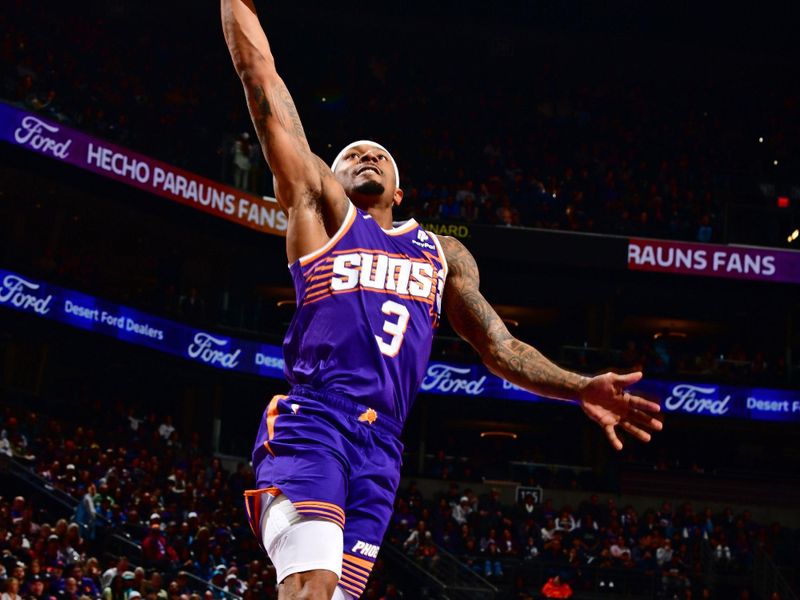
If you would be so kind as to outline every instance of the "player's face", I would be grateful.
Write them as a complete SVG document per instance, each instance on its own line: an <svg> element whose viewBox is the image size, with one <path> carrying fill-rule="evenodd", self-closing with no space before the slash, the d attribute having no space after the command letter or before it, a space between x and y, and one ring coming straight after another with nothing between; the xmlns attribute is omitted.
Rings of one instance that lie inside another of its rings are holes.
<svg viewBox="0 0 800 600"><path fill-rule="evenodd" d="M386 190L395 191L396 176L393 164L387 153L380 149L370 145L361 145L348 149L337 165L336 174L337 178L349 194L355 192L359 194L381 196Z"/></svg>

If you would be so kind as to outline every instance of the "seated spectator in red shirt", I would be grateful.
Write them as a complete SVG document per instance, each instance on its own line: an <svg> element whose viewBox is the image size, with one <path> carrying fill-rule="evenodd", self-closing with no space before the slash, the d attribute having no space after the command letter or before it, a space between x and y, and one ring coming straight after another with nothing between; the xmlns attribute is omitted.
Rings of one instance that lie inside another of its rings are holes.
<svg viewBox="0 0 800 600"><path fill-rule="evenodd" d="M170 546L162 533L158 524L154 523L142 543L142 554L146 563L152 565L161 565L171 562L176 561L178 557L174 549Z"/></svg>
<svg viewBox="0 0 800 600"><path fill-rule="evenodd" d="M569 598L573 596L573 591L567 582L561 581L560 576L557 575L550 578L544 585L541 591L545 598Z"/></svg>

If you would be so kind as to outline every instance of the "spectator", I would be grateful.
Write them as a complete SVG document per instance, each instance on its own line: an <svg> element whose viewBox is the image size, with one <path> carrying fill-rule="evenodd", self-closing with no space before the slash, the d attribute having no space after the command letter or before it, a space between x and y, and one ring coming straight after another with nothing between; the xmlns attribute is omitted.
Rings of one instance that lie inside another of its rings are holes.
<svg viewBox="0 0 800 600"><path fill-rule="evenodd" d="M147 565L154 566L161 568L167 568L178 559L177 555L162 533L159 523L153 522L150 527L148 534L142 542L142 553L144 560Z"/></svg>
<svg viewBox="0 0 800 600"><path fill-rule="evenodd" d="M239 137L234 144L233 149L232 165L233 169L234 185L238 188L243 190L250 191L249 183L250 181L251 158L250 137L249 133L243 132Z"/></svg>
<svg viewBox="0 0 800 600"><path fill-rule="evenodd" d="M6 591L0 596L0 600L23 600L19 593L20 588L20 584L19 580L15 577L9 577L6 583Z"/></svg>
<svg viewBox="0 0 800 600"><path fill-rule="evenodd" d="M82 535L88 540L94 540L97 512L95 507L94 498L97 493L95 485L91 482L87 487L76 510L75 517L75 521L80 527Z"/></svg>
<svg viewBox="0 0 800 600"><path fill-rule="evenodd" d="M561 576L557 575L550 578L544 585L541 590L542 594L545 598L572 598L573 592L570 586L567 582L561 580Z"/></svg>
<svg viewBox="0 0 800 600"><path fill-rule="evenodd" d="M473 512L468 496L462 496L459 501L459 503L454 506L452 512L452 516L458 525L462 525L466 523L470 514Z"/></svg>
<svg viewBox="0 0 800 600"><path fill-rule="evenodd" d="M111 586L112 581L115 577L120 576L128 570L129 566L129 559L125 556L120 556L116 564L112 567L106 570L101 576L100 582L103 589Z"/></svg>
<svg viewBox="0 0 800 600"><path fill-rule="evenodd" d="M663 567L671 562L674 554L670 538L665 538L662 543L658 548L656 552L656 559L659 567Z"/></svg>
<svg viewBox="0 0 800 600"><path fill-rule="evenodd" d="M169 440L175 430L172 420L172 416L168 414L164 416L164 422L159 425L158 432L163 440Z"/></svg>
<svg viewBox="0 0 800 600"><path fill-rule="evenodd" d="M109 584L102 589L102 596L103 600L127 600L127 595L129 595L125 592L130 590L126 588L126 583L121 573L117 574L114 574Z"/></svg>
<svg viewBox="0 0 800 600"><path fill-rule="evenodd" d="M35 574L30 577L28 585L28 591L26 595L27 599L40 600L50 600L51 596L46 589L45 582L45 578L39 574Z"/></svg>
<svg viewBox="0 0 800 600"><path fill-rule="evenodd" d="M227 571L225 583L224 591L235 595L242 596L247 589L247 584L239 579L238 575L238 571L234 566Z"/></svg>

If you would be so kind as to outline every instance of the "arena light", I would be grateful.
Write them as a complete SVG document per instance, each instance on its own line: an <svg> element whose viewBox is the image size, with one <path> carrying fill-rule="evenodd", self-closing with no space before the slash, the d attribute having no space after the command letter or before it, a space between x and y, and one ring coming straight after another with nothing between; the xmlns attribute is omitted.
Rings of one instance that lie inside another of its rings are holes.
<svg viewBox="0 0 800 600"><path fill-rule="evenodd" d="M669 337L683 338L687 338L688 336L686 333L678 331L671 331L667 332L657 332L653 335L653 339L658 339L664 336Z"/></svg>
<svg viewBox="0 0 800 600"><path fill-rule="evenodd" d="M480 433L480 438L506 438L515 440L519 437L516 433L503 431L485 431Z"/></svg>
<svg viewBox="0 0 800 600"><path fill-rule="evenodd" d="M779 162L776 158L773 162L773 165L777 166L779 163Z"/></svg>
<svg viewBox="0 0 800 600"><path fill-rule="evenodd" d="M759 143L763 143L764 142L764 138L763 137L759 137L758 140Z"/></svg>
<svg viewBox="0 0 800 600"><path fill-rule="evenodd" d="M788 236L787 240L790 244L796 240L800 237L800 229L796 229Z"/></svg>
<svg viewBox="0 0 800 600"><path fill-rule="evenodd" d="M785 196L779 196L777 199L777 206L780 208L788 208L790 204L790 200L789 197Z"/></svg>

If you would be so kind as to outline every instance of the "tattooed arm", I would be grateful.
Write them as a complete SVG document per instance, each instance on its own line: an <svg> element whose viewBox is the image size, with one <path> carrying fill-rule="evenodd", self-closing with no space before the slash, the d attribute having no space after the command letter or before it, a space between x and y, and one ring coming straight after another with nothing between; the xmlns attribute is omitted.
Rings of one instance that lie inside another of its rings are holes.
<svg viewBox="0 0 800 600"><path fill-rule="evenodd" d="M467 249L454 238L442 236L441 240L449 268L443 300L448 320L459 335L471 344L491 372L514 384L537 394L558 399L577 399L586 414L603 428L611 444L618 450L623 447L615 431L617 425L642 441L649 441L650 435L647 430L661 430L661 422L651 416L659 411L658 405L628 393L623 389L641 379L641 373L622 375L608 373L595 377L586 377L560 368L531 346L513 337L501 319L479 290L479 274L476 262Z"/></svg>
<svg viewBox="0 0 800 600"><path fill-rule="evenodd" d="M287 234L287 251L290 261L319 247L327 241L330 233L335 232L346 214L348 203L344 192L325 163L311 152L300 118L290 93L277 71L269 43L256 13L253 0L221 0L221 13L224 35L236 71L242 81L251 117L263 151L276 183L276 196L282 208L289 216L289 230Z"/></svg>

